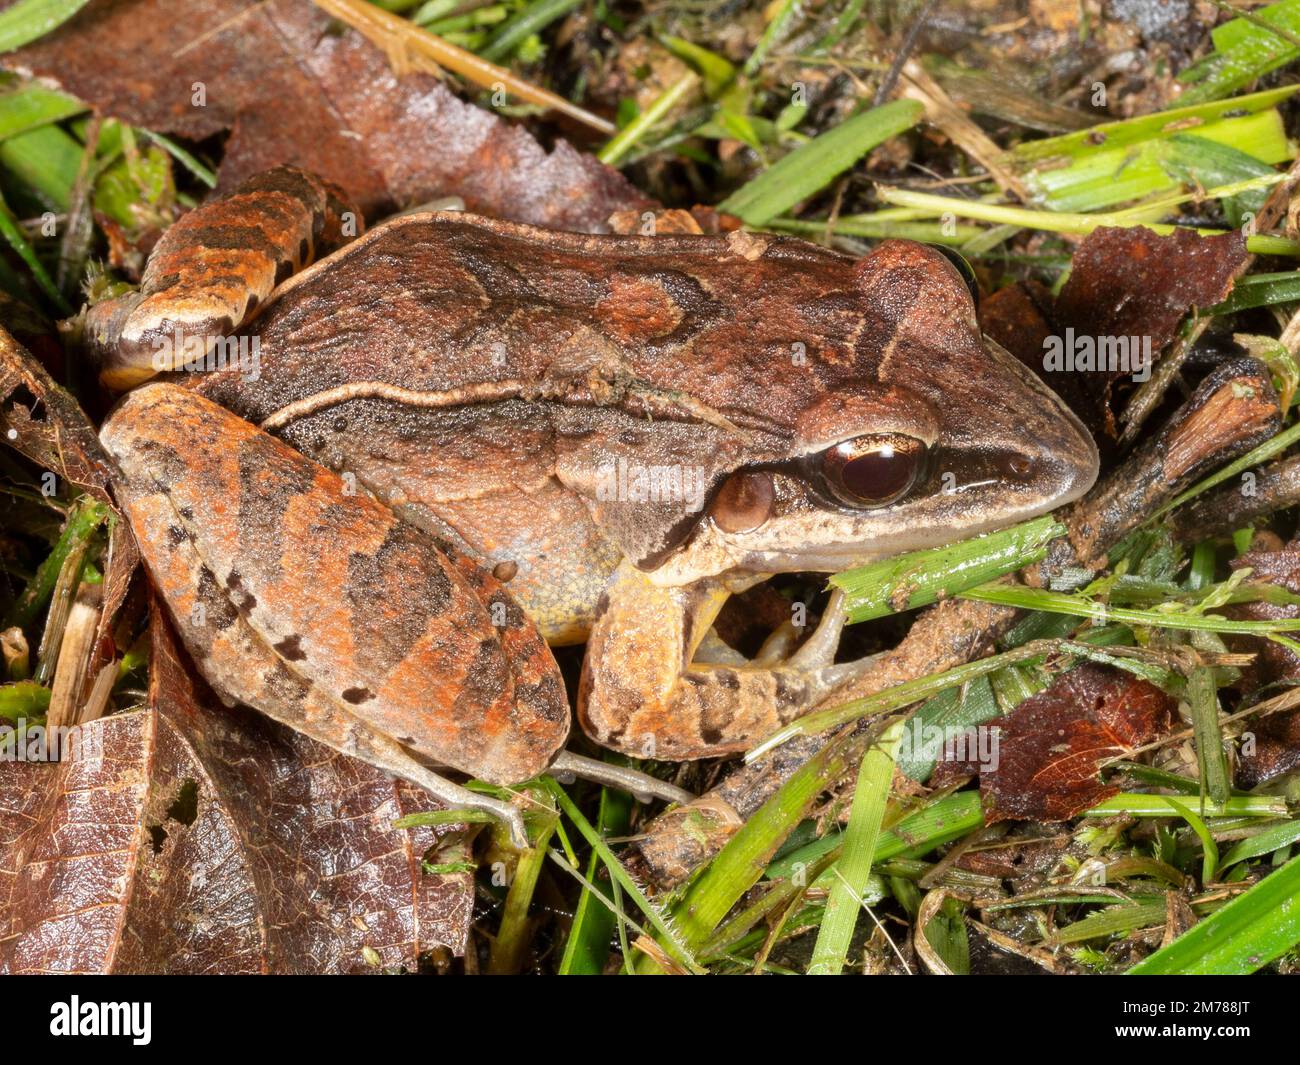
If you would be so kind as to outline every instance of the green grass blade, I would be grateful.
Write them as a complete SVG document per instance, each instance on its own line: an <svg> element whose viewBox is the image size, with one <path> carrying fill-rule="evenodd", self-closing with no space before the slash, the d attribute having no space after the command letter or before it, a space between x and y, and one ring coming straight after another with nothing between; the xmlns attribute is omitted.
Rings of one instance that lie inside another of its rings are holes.
<svg viewBox="0 0 1300 1065"><path fill-rule="evenodd" d="M612 167L627 154L653 126L666 116L699 85L700 78L694 71L690 71L668 88L643 112L610 139L597 155L600 161Z"/></svg>
<svg viewBox="0 0 1300 1065"><path fill-rule="evenodd" d="M558 970L558 975L598 975L603 972L608 958L616 917L592 892L584 888L579 898ZM598 810L596 828L603 838L625 835L630 825L632 798L625 793L603 787ZM594 883L602 863L599 855L593 850L586 871L587 879Z"/></svg>
<svg viewBox="0 0 1300 1065"><path fill-rule="evenodd" d="M1300 840L1300 819L1286 822L1266 828L1255 835L1237 842L1223 858L1221 868L1225 870L1240 862L1263 856L1290 845Z"/></svg>
<svg viewBox="0 0 1300 1065"><path fill-rule="evenodd" d="M882 142L911 128L923 114L922 104L911 100L897 100L857 114L791 152L718 205L718 209L738 216L751 225L762 226L822 188Z"/></svg>
<svg viewBox="0 0 1300 1065"><path fill-rule="evenodd" d="M793 19L802 13L802 5L796 0L781 0L780 4L757 44L744 65L743 72L746 77L751 77L759 70L769 51L787 35Z"/></svg>
<svg viewBox="0 0 1300 1065"><path fill-rule="evenodd" d="M1288 632L1300 629L1300 619L1281 619L1265 621L1240 621L1213 614L1193 613L1186 609L1146 610L1117 607L1076 594L1053 592L1043 589L997 585L988 585L962 592L959 597L1029 610L1036 610L1129 625L1170 629L1185 629L1239 634L1252 633Z"/></svg>
<svg viewBox="0 0 1300 1065"><path fill-rule="evenodd" d="M917 857L940 845L983 826L982 812L978 791L963 791L947 795L906 816L890 829L883 832L877 842L875 856L879 863L902 855ZM819 856L842 845L843 834L832 833L770 864L765 874L772 878L783 878L791 876L797 864L811 865Z"/></svg>
<svg viewBox="0 0 1300 1065"><path fill-rule="evenodd" d="M520 44L530 36L537 33L578 6L581 0L535 0L501 25L489 38L479 54L490 62L498 62L506 58Z"/></svg>
<svg viewBox="0 0 1300 1065"><path fill-rule="evenodd" d="M903 733L904 722L898 721L893 724L867 752L862 761L845 834L843 853L834 868L838 875L831 889L808 970L808 975L838 975L843 969L874 858L890 787L896 755Z"/></svg>
<svg viewBox="0 0 1300 1065"><path fill-rule="evenodd" d="M13 136L0 143L0 164L48 209L60 213L66 211L70 205L71 191L77 179L85 147L58 125L44 125Z"/></svg>
<svg viewBox="0 0 1300 1065"><path fill-rule="evenodd" d="M560 785L550 777L543 777L561 810L576 827L606 866L614 883L627 893L646 916L667 953L691 972L698 974L704 973L678 930L671 925L660 907L649 900L639 886L634 882L612 850Z"/></svg>
<svg viewBox="0 0 1300 1065"><path fill-rule="evenodd" d="M1164 923L1167 915L1164 894L1157 897L1108 907L1061 928L1048 941L1054 945L1077 943L1103 936L1107 937L1131 932L1138 929L1158 926Z"/></svg>
<svg viewBox="0 0 1300 1065"><path fill-rule="evenodd" d="M1175 798L1168 796L1137 793L1123 793L1099 803L1085 811L1083 816L1101 818L1124 814L1137 817L1183 817L1186 807ZM1234 796L1221 803L1206 800L1202 812L1204 817L1250 817L1273 818L1287 815L1288 811L1285 799L1274 796L1259 795L1255 796Z"/></svg>
<svg viewBox="0 0 1300 1065"><path fill-rule="evenodd" d="M867 736L853 736L830 743L797 770L783 786L737 831L713 860L687 888L672 910L676 924L687 946L696 950L705 944L732 907L763 874L769 862L793 829L808 815L820 795L850 768L867 744Z"/></svg>
<svg viewBox="0 0 1300 1065"><path fill-rule="evenodd" d="M1253 887L1198 923L1177 939L1128 970L1129 975L1244 975L1252 973L1300 943L1300 856L1267 876Z"/></svg>
<svg viewBox="0 0 1300 1065"><path fill-rule="evenodd" d="M832 576L829 584L844 590L850 622L869 620L899 611L898 602L906 603L904 609L915 609L1010 573L1043 559L1050 541L1065 534L1066 527L1046 516L1002 531L961 541L948 547L912 552Z"/></svg>
<svg viewBox="0 0 1300 1065"><path fill-rule="evenodd" d="M86 111L86 105L75 98L34 83L27 83L16 87L0 96L0 140L5 140L15 135L70 118Z"/></svg>
<svg viewBox="0 0 1300 1065"><path fill-rule="evenodd" d="M1220 724L1218 699L1212 668L1202 667L1192 670L1188 678L1187 695L1194 727L1194 740L1201 780L1206 793L1218 803L1228 800L1231 789Z"/></svg>
<svg viewBox="0 0 1300 1065"><path fill-rule="evenodd" d="M75 15L90 0L20 0L0 14L0 53L15 50L45 35Z"/></svg>
<svg viewBox="0 0 1300 1065"><path fill-rule="evenodd" d="M1179 98L1184 102L1196 102L1222 98L1300 56L1300 49L1293 40L1300 29L1300 2L1295 0L1282 1L1251 12L1249 18L1234 19L1214 29L1211 34L1216 51L1180 73L1179 80L1191 86ZM1279 27L1283 33L1272 33L1266 26L1270 23Z"/></svg>

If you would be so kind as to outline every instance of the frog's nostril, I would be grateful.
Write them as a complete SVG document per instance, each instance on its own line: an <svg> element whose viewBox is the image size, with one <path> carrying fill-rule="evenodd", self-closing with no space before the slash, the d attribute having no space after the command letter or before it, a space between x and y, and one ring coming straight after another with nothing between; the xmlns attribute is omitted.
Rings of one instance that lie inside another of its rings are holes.
<svg viewBox="0 0 1300 1065"><path fill-rule="evenodd" d="M1008 477L1020 480L1027 480L1031 479L1035 471L1036 464L1031 457L1023 455L1013 454L1004 457L1001 463L1002 470Z"/></svg>

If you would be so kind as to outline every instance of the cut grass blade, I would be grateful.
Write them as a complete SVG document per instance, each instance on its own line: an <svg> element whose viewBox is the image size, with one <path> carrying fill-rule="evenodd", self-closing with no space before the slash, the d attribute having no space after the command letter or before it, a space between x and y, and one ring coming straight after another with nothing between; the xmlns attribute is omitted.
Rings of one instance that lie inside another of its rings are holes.
<svg viewBox="0 0 1300 1065"><path fill-rule="evenodd" d="M1128 970L1128 975L1246 975L1252 973L1300 943L1300 857L1296 857L1190 929L1177 939Z"/></svg>
<svg viewBox="0 0 1300 1065"><path fill-rule="evenodd" d="M834 868L838 875L831 889L808 970L808 975L838 975L843 969L874 858L889 793L895 760L903 733L904 722L898 721L890 726L868 750L862 760L844 839L843 853Z"/></svg>
<svg viewBox="0 0 1300 1065"><path fill-rule="evenodd" d="M1091 214L1046 211L916 192L910 190L881 187L878 191L879 199L888 204L928 209L933 216L949 215L999 224L1007 224L1048 232L1056 232L1085 236L1100 227L1125 227L1142 226L1159 235L1169 235L1180 230L1193 232L1208 236L1222 235L1223 229L1181 226L1153 221L1149 204L1133 211ZM1300 241L1265 235L1247 237L1246 247L1254 254L1300 257ZM1254 181L1216 190L1225 195L1236 195L1255 185ZM1163 207L1156 207L1156 217L1164 213Z"/></svg>
<svg viewBox="0 0 1300 1065"><path fill-rule="evenodd" d="M857 114L791 152L718 205L719 210L736 215L751 225L762 226L825 186L874 148L888 139L913 127L923 114L923 105L913 100L897 100Z"/></svg>
<svg viewBox="0 0 1300 1065"><path fill-rule="evenodd" d="M1143 818L1183 817L1186 807L1175 798L1168 796L1133 793L1122 793L1089 808L1082 816L1094 818L1112 817L1119 814ZM1273 818L1288 815L1287 801L1277 796L1234 796L1221 803L1206 800L1201 811L1206 818L1228 817L1250 817Z"/></svg>
<svg viewBox="0 0 1300 1065"><path fill-rule="evenodd" d="M1200 667L1192 670L1188 678L1187 693L1194 729L1194 742L1202 786L1206 794L1216 802L1226 801L1230 795L1231 787L1219 720L1219 705L1213 670L1208 667Z"/></svg>
<svg viewBox="0 0 1300 1065"><path fill-rule="evenodd" d="M12 51L44 36L75 15L90 0L20 0L0 14L0 53Z"/></svg>
<svg viewBox="0 0 1300 1065"><path fill-rule="evenodd" d="M844 591L850 623L868 620L903 610L919 608L1033 564L1045 556L1049 542L1065 534L1065 526L1045 516L1002 531L961 541L948 547L912 552L833 576L828 583Z"/></svg>

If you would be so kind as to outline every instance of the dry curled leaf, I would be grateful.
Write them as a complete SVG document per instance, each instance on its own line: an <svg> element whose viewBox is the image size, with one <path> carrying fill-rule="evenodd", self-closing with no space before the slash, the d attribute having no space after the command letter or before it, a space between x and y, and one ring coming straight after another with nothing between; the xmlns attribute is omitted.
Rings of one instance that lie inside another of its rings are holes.
<svg viewBox="0 0 1300 1065"><path fill-rule="evenodd" d="M97 432L75 398L55 382L37 360L0 327L0 440L60 479L112 507L108 489L110 460L99 444ZM112 526L99 634L107 632L118 609L125 597L140 554L124 520L117 520Z"/></svg>
<svg viewBox="0 0 1300 1065"><path fill-rule="evenodd" d="M1087 663L1062 675L1047 689L1023 700L1011 714L989 726L999 737L991 749L993 756L983 767L965 757L951 741L930 782L933 787L980 769L980 790L986 824L1007 820L1064 821L1120 791L1100 778L1099 765L1145 744L1169 730L1175 701L1153 685L1126 673Z"/></svg>
<svg viewBox="0 0 1300 1065"><path fill-rule="evenodd" d="M95 0L51 35L3 58L8 68L49 79L109 116L149 130L198 141L229 131L217 192L227 192L253 174L281 163L293 163L336 183L371 217L452 194L461 196L471 211L556 228L597 232L613 211L651 205L617 172L560 140L549 153L527 131L460 99L433 76L416 72L395 76L387 57L360 34L335 22L306 0Z"/></svg>
<svg viewBox="0 0 1300 1065"><path fill-rule="evenodd" d="M1074 251L1070 276L1053 304L1048 290L1034 282L1022 282L1000 290L981 303L980 322L984 331L1042 376L1103 442L1117 435L1112 395L1119 380L1142 370L1130 361L1139 354L1155 360L1177 334L1181 322L1191 310L1220 302L1232 289L1234 278L1246 259L1245 237L1238 231L1207 237L1184 230L1163 237L1143 227L1098 227ZM1057 367L1046 360L1050 344L1078 358L1102 359L1104 354L1119 354L1113 341L1123 341L1130 360L1125 366L1099 365L1089 372Z"/></svg>
<svg viewBox="0 0 1300 1065"><path fill-rule="evenodd" d="M1300 710L1272 714L1251 724L1249 742L1243 742L1236 775L1239 787L1252 788L1300 767ZM1254 662L1243 673L1238 685L1245 691L1254 691L1271 684L1300 682L1300 656L1286 646L1270 640L1249 636L1232 636L1227 640L1233 650L1255 653ZM1234 569L1251 568L1251 580L1280 586L1300 595L1300 541L1292 541L1278 550L1251 550L1230 562ZM1226 607L1224 613L1233 618L1247 620L1274 620L1300 618L1300 606L1253 602Z"/></svg>
<svg viewBox="0 0 1300 1065"><path fill-rule="evenodd" d="M368 971L376 955L382 967L413 969L429 951L464 952L471 915L473 882L467 872L424 874L421 856L453 829L392 830L395 818L437 806L423 793L247 711L223 709L194 673L156 609L149 707L84 725L83 753L97 745L103 756L54 764L0 762L0 972L328 973ZM441 862L465 858L453 835Z"/></svg>

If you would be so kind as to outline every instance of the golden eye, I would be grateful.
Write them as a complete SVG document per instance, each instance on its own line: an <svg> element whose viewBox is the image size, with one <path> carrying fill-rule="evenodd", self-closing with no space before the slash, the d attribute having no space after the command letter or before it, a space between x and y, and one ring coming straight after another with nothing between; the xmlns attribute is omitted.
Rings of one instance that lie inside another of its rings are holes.
<svg viewBox="0 0 1300 1065"><path fill-rule="evenodd" d="M886 505L903 497L915 484L921 471L926 452L926 445L918 439L900 434L870 434L845 441L822 452L820 458L822 474L832 492L841 502L853 507L874 507Z"/></svg>

